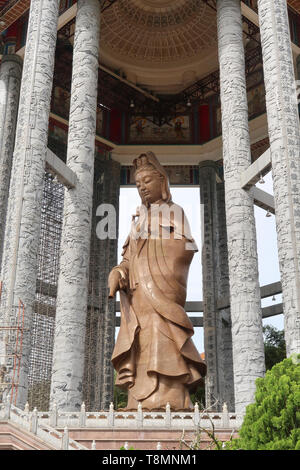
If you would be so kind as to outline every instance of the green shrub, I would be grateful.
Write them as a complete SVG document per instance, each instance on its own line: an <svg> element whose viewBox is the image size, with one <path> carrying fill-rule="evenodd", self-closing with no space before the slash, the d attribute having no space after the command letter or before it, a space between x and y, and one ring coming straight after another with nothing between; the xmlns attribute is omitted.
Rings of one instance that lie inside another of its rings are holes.
<svg viewBox="0 0 300 470"><path fill-rule="evenodd" d="M256 387L255 402L247 407L245 417L239 433L239 438L227 444L227 448L233 450L300 450L300 354L297 357L286 359L274 366L271 370L267 372L265 378L256 379Z"/></svg>

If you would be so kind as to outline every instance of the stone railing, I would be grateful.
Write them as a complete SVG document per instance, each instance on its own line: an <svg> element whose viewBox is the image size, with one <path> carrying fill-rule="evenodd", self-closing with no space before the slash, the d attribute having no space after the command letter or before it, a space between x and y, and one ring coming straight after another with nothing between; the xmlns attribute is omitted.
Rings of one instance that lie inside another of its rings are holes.
<svg viewBox="0 0 300 470"><path fill-rule="evenodd" d="M147 412L139 405L138 410L134 412L123 412L115 410L111 404L109 411L91 412L86 412L84 402L80 412L66 412L58 411L54 404L52 411L36 413L40 423L44 423L54 428L93 428L102 429L115 428L124 429L129 428L166 429L195 429L199 428L208 429L214 428L220 430L224 429L235 430L240 429L244 416L229 412L225 404L221 413L213 412L201 411L197 404L192 412L172 412L167 404L166 411Z"/></svg>
<svg viewBox="0 0 300 470"><path fill-rule="evenodd" d="M57 450L89 450L88 448L80 444L69 437L68 427L64 427L64 432L62 433L58 431L45 422L45 420L40 418L40 415L35 408L31 413L26 405L24 412L13 405L9 401L6 403L0 403L0 421L2 420L9 421L15 424L19 427L35 435L45 443Z"/></svg>

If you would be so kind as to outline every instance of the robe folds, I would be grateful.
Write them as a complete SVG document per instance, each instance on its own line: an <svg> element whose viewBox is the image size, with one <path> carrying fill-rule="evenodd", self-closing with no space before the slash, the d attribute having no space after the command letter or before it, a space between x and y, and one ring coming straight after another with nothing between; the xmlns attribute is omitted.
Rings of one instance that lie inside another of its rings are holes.
<svg viewBox="0 0 300 470"><path fill-rule="evenodd" d="M117 372L116 385L128 389L128 400L127 409L136 409L140 401L144 409L165 409L168 402L173 410L192 409L189 391L202 382L206 372L206 365L202 360L191 338L194 333L193 326L184 309L186 297L186 288L189 266L197 248L192 237L186 220L181 208L172 203L176 210L171 220L160 213L159 208L151 211L151 217L139 216L137 221L133 221L131 232L123 248L123 261L116 268L126 282L127 288L120 291L121 319L120 329L112 357L113 365ZM150 234L150 226L157 217L159 232L154 236Z"/></svg>

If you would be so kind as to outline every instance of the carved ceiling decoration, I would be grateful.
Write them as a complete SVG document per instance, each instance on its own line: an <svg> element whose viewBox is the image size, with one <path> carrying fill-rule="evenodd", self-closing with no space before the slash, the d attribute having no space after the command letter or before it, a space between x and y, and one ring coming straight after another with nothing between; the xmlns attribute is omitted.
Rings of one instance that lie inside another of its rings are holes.
<svg viewBox="0 0 300 470"><path fill-rule="evenodd" d="M110 50L119 57L131 59L144 65L151 64L164 64L176 63L189 60L195 57L205 55L210 50L214 50L216 46L217 36L216 13L201 0L118 0L105 13L102 18L101 39L101 47Z"/></svg>
<svg viewBox="0 0 300 470"><path fill-rule="evenodd" d="M99 0L101 5L101 11L103 12L107 9L111 7L113 3L114 3L119 0Z"/></svg>
<svg viewBox="0 0 300 470"><path fill-rule="evenodd" d="M125 82L119 80L118 76L113 76L100 68L99 70L98 89L98 106L110 109L119 109L126 112L130 112L132 116L153 116L153 122L158 125L162 125L168 122L178 115L189 113L194 105L202 104L207 102L209 96L213 94L219 94L219 71L217 70L185 88L182 92L173 95L163 96L159 96L159 101L154 101L142 93ZM62 29L59 36L56 54L54 84L70 91L71 87L72 51L72 46L67 37L67 32L71 29L67 25L64 29L66 36L61 38ZM246 71L247 75L252 73L257 67L261 67L262 60L261 51L261 46L256 46L246 51L245 61ZM129 105L134 102L134 109Z"/></svg>
<svg viewBox="0 0 300 470"><path fill-rule="evenodd" d="M157 93L160 99L158 104L146 98L143 94L101 70L99 74L99 94L102 98L102 105L112 108L117 106L125 111L133 100L135 105L134 112L144 114L152 110L158 123L165 122L180 109L188 111L187 102L205 102L208 95L219 91L219 82L217 52L217 41L216 0L100 0L102 9L101 41L101 63L134 84ZM259 48L256 49L259 38L259 29L244 17L244 31L250 40L247 45L251 49L246 52L246 72L250 73L261 60ZM17 14L21 5L26 11L30 4L30 0L0 0L0 19L3 14ZM61 60L58 64L56 82L69 89L71 66ZM62 34L68 41L71 53L75 19L74 18L59 31L59 38ZM295 10L300 9L300 0L290 0L290 4ZM107 57L121 59L111 63L106 61ZM176 85L172 86L174 76L176 76ZM65 52L60 49L62 58ZM134 68L134 63L139 66Z"/></svg>

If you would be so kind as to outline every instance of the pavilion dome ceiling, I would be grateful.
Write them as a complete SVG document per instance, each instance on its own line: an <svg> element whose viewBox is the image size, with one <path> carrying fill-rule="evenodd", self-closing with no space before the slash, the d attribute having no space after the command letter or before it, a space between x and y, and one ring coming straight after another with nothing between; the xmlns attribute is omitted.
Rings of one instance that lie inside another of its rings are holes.
<svg viewBox="0 0 300 470"><path fill-rule="evenodd" d="M215 68L217 59L217 29L216 12L202 0L119 0L102 14L101 31L101 60L111 67L123 69L129 79L151 87L177 86L184 85L189 82Z"/></svg>

